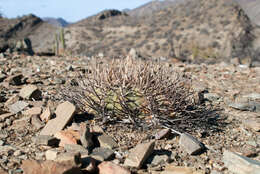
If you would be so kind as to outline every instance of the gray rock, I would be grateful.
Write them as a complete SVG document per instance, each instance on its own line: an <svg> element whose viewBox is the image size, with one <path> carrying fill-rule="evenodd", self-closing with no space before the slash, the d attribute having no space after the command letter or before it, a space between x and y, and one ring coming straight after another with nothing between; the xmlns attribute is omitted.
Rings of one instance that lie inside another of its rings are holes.
<svg viewBox="0 0 260 174"><path fill-rule="evenodd" d="M117 147L118 147L118 145L112 137L111 137L106 134L102 134L101 136L98 136L98 140L100 144L101 147L113 149Z"/></svg>
<svg viewBox="0 0 260 174"><path fill-rule="evenodd" d="M225 150L223 156L223 161L226 167L228 168L230 172L232 172L236 174L259 174L260 172L260 162L258 161L253 160L249 158L242 156L236 153Z"/></svg>
<svg viewBox="0 0 260 174"><path fill-rule="evenodd" d="M124 163L125 167L126 166L134 167L139 169L144 163L152 153L154 149L155 143L154 141L151 142L142 144L138 144L137 146L130 150L130 153L126 159Z"/></svg>
<svg viewBox="0 0 260 174"><path fill-rule="evenodd" d="M81 124L80 127L80 140L83 147L88 149L91 148L94 144L92 138L93 135L92 134L90 131L89 126L88 128L86 124Z"/></svg>
<svg viewBox="0 0 260 174"><path fill-rule="evenodd" d="M114 151L110 149L106 148L98 147L99 148L95 148L91 154L90 156L95 159L99 161L105 161L110 159L113 158L114 154Z"/></svg>
<svg viewBox="0 0 260 174"><path fill-rule="evenodd" d="M260 118L254 118L256 119L251 119L243 120L243 124L247 127L254 130L254 131L259 132L260 130Z"/></svg>
<svg viewBox="0 0 260 174"><path fill-rule="evenodd" d="M200 153L204 149L204 145L194 137L191 135L187 133L182 133L180 137L179 143L181 147L182 147L191 155L195 155Z"/></svg>
<svg viewBox="0 0 260 174"><path fill-rule="evenodd" d="M260 99L260 93L250 93L252 94L245 95L242 97L254 100L256 100Z"/></svg>
<svg viewBox="0 0 260 174"><path fill-rule="evenodd" d="M60 141L56 138L48 135L38 135L34 140L37 145L41 145L52 146L57 146L59 142Z"/></svg>
<svg viewBox="0 0 260 174"><path fill-rule="evenodd" d="M45 156L46 160L55 160L57 157L59 153L59 151L55 149L49 149L51 150L47 150L45 153Z"/></svg>
<svg viewBox="0 0 260 174"><path fill-rule="evenodd" d="M163 129L161 130L155 134L155 139L158 140L163 138L170 134L171 130L170 132L170 129Z"/></svg>
<svg viewBox="0 0 260 174"><path fill-rule="evenodd" d="M214 93L205 93L204 96L204 98L210 101L216 101L220 99L220 96L218 94Z"/></svg>
<svg viewBox="0 0 260 174"><path fill-rule="evenodd" d="M170 159L169 156L165 155L155 155L151 161L151 166L157 166L161 164L166 164L169 160Z"/></svg>
<svg viewBox="0 0 260 174"><path fill-rule="evenodd" d="M241 102L233 103L229 104L229 106L235 109L236 109L244 111L253 111L251 112L255 111L259 112L260 110L260 104L257 104L257 102L252 102L248 101L250 102Z"/></svg>
<svg viewBox="0 0 260 174"><path fill-rule="evenodd" d="M82 146L77 144L65 144L64 149L68 152L72 152L81 153L88 154L88 150Z"/></svg>
<svg viewBox="0 0 260 174"><path fill-rule="evenodd" d="M24 110L29 104L23 101L18 101L13 104L8 106L9 111L14 114L15 114Z"/></svg>

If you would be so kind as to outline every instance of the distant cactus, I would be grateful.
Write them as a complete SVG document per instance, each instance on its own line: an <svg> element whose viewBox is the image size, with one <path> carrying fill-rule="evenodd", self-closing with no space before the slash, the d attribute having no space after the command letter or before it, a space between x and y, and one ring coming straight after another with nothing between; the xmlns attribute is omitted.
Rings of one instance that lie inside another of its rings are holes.
<svg viewBox="0 0 260 174"><path fill-rule="evenodd" d="M55 54L57 55L61 55L65 54L66 46L64 34L64 29L62 28L60 28L59 32L55 34L55 39L54 43L55 41L53 48Z"/></svg>

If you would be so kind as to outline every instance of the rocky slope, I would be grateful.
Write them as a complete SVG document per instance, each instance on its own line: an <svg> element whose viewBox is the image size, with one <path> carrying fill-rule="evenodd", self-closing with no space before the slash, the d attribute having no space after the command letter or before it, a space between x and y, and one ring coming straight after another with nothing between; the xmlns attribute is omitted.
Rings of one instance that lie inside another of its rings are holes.
<svg viewBox="0 0 260 174"><path fill-rule="evenodd" d="M177 58L183 60L214 62L220 59L230 59L235 57L239 57L243 63L248 63L253 59L258 58L255 48L259 48L259 45L253 45L255 39L259 36L255 36L254 29L249 19L241 7L237 4L230 0L226 1L222 0L218 1L214 0L196 0L185 3L181 3L175 6L156 12L149 16L145 16L137 18L123 15L111 17L104 20L100 20L95 17L88 18L77 23L69 27L66 32L67 46L71 53L91 56L100 53L113 56L125 54L132 48L136 48L143 57L152 57L156 58L160 57L173 58Z"/></svg>
<svg viewBox="0 0 260 174"><path fill-rule="evenodd" d="M48 22L48 23L53 25L57 27L65 27L69 25L69 23L65 20L62 18L56 18L46 17L42 19L47 22Z"/></svg>
<svg viewBox="0 0 260 174"><path fill-rule="evenodd" d="M9 46L10 48L15 47L18 41L23 40L26 38L29 38L31 42L33 50L36 52L47 52L52 50L53 46L53 42L55 38L54 35L57 30L57 28L43 21L39 18L33 15L30 15L26 16L22 16L24 17L14 19L0 18L0 39L1 41L0 50L6 50Z"/></svg>
<svg viewBox="0 0 260 174"><path fill-rule="evenodd" d="M89 73L89 66L96 63L105 65L111 61L110 57L88 59L84 57L46 57L2 54L0 60L0 173L5 174L5 171L11 173L42 173L46 174L59 173L68 173L72 170L74 174L90 173L111 174L133 173L144 174L165 174L177 171L181 173L198 174L228 174L232 173L247 174L249 170L259 174L260 166L260 124L259 120L260 104L260 67L251 68L234 63L233 65L224 63L209 65L204 64L198 65L188 65L181 63L161 62L160 66L164 68L169 67L178 72L184 73L192 79L192 89L197 92L200 102L203 102L205 107L215 107L217 112L212 112L221 124L212 124L215 131L202 130L195 126L196 131L188 132L192 135L183 134L180 136L173 132L160 128L138 128L133 124L125 122L104 122L98 119L98 115L90 115L79 110L77 106L56 98L59 91L70 84L74 84L80 73ZM93 149L89 151L86 147L89 147L90 141ZM138 61L133 63L138 67ZM151 118L147 115L147 122Z"/></svg>

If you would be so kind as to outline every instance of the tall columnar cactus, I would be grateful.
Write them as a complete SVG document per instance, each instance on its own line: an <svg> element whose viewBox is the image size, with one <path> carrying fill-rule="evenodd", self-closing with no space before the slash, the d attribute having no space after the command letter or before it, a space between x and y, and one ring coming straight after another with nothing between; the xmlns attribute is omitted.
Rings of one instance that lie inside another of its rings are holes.
<svg viewBox="0 0 260 174"><path fill-rule="evenodd" d="M56 55L61 55L65 54L66 46L64 34L64 29L62 28L60 28L59 32L55 34L55 39L54 43L55 41L53 48Z"/></svg>
<svg viewBox="0 0 260 174"><path fill-rule="evenodd" d="M58 36L59 35L55 34L55 47L54 45L55 49L55 54L58 55L59 55L59 41Z"/></svg>
<svg viewBox="0 0 260 174"><path fill-rule="evenodd" d="M59 35L60 36L59 39L61 43L61 49L64 51L66 48L64 34L64 29L62 28L60 28Z"/></svg>

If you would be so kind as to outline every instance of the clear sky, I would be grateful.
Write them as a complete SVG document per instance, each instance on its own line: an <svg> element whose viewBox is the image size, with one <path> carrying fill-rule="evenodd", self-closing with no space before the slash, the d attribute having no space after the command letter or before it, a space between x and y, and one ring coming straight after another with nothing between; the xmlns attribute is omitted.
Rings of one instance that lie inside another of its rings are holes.
<svg viewBox="0 0 260 174"><path fill-rule="evenodd" d="M105 9L117 9L121 10L127 8L131 9L139 6L152 0L0 0L0 10L4 15L6 17L11 18L31 13L36 15L40 17L61 17L65 19L70 22L75 22L79 20L95 14Z"/></svg>

